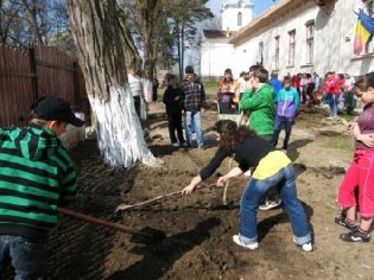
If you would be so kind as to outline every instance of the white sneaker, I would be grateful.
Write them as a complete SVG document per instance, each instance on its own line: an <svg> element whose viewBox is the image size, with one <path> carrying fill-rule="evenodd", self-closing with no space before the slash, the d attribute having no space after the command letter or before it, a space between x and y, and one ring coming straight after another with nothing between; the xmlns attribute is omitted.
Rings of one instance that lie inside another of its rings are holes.
<svg viewBox="0 0 374 280"><path fill-rule="evenodd" d="M241 240L239 235L233 235L232 238L234 243L235 243L240 246L244 248L246 248L250 250L254 250L258 248L258 242L248 243L246 243Z"/></svg>
<svg viewBox="0 0 374 280"><path fill-rule="evenodd" d="M180 144L176 142L171 144L173 148L174 147L180 147Z"/></svg>
<svg viewBox="0 0 374 280"><path fill-rule="evenodd" d="M306 252L309 252L313 251L313 247L312 242L308 242L301 245L297 244L295 237L293 237L293 241L297 246L301 247L302 250Z"/></svg>
<svg viewBox="0 0 374 280"><path fill-rule="evenodd" d="M259 206L259 209L262 210L269 210L277 207L281 205L282 201L280 198L279 200L275 201L266 201L265 204Z"/></svg>
<svg viewBox="0 0 374 280"><path fill-rule="evenodd" d="M313 246L311 242L307 242L309 243L304 243L301 247L303 251L308 252L314 251L313 250Z"/></svg>

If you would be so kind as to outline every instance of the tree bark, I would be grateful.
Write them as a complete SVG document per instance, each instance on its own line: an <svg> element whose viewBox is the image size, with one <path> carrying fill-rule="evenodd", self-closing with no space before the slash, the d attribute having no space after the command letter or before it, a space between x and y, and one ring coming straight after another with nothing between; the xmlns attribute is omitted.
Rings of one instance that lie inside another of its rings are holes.
<svg viewBox="0 0 374 280"><path fill-rule="evenodd" d="M145 142L139 119L135 111L133 98L127 81L126 60L126 38L120 23L120 19L117 15L116 0L99 1L75 0L67 0L70 21L72 34L76 44L78 59L84 75L87 92L92 109L95 113L97 120L96 125L98 145L106 163L112 166L132 167L138 160L147 165L159 165L160 161L154 158Z"/></svg>

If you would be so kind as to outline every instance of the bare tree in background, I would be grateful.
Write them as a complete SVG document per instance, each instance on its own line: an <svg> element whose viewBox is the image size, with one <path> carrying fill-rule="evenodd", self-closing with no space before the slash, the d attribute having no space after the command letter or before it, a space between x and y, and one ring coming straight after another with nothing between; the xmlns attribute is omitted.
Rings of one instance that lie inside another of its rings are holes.
<svg viewBox="0 0 374 280"><path fill-rule="evenodd" d="M0 37L1 43L13 48L27 48L32 45L47 45L50 43L50 39L56 37L56 33L61 32L68 34L68 18L66 12L66 8L64 0L56 0L52 1L48 0L0 0Z"/></svg>

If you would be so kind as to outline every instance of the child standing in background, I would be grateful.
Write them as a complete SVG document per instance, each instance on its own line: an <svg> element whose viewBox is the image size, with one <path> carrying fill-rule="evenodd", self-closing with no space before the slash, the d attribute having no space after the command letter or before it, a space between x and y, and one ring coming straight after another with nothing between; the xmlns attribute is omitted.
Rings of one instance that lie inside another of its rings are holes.
<svg viewBox="0 0 374 280"><path fill-rule="evenodd" d="M167 75L167 82L168 86L164 93L163 100L166 106L166 112L168 117L169 133L172 147L178 147L181 145L185 145L185 141L183 136L182 123L182 102L183 102L181 89L177 86L176 79L176 75ZM175 130L177 130L178 142L175 136Z"/></svg>
<svg viewBox="0 0 374 280"><path fill-rule="evenodd" d="M270 142L274 131L274 91L271 85L268 84L269 79L269 75L267 70L261 66L253 65L249 70L254 74L250 79L253 88L252 91L245 92L240 103L240 107L242 111L246 111L250 113L249 126L258 136ZM277 190L278 189L273 187L267 194L264 203L259 206L259 210L269 210L277 207L282 203Z"/></svg>
<svg viewBox="0 0 374 280"><path fill-rule="evenodd" d="M362 101L365 105L363 112L359 116L358 121L353 126L353 133L355 140L355 145L354 158L340 186L337 202L343 210L341 217L335 217L335 223L344 226L352 231L340 235L340 239L349 242L370 242L370 237L369 232L374 216L374 121L374 72L371 72L356 82L355 87L355 93L358 99ZM357 223L357 214L359 210L361 221Z"/></svg>
<svg viewBox="0 0 374 280"><path fill-rule="evenodd" d="M299 95L296 89L291 87L291 78L287 76L283 79L284 88L280 90L276 97L277 111L274 128L274 133L272 137L272 144L276 147L278 142L279 134L284 126L285 132L285 137L282 149L287 151L288 147L288 144L292 128L293 122L299 107Z"/></svg>

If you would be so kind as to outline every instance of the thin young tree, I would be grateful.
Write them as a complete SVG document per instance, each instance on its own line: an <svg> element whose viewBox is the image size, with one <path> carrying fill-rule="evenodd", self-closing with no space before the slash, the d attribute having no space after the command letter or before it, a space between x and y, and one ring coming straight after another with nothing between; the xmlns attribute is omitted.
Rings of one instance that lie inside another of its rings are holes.
<svg viewBox="0 0 374 280"><path fill-rule="evenodd" d="M196 23L205 19L215 17L210 10L204 6L209 1L205 0L176 0L174 4L170 8L169 6L168 14L172 24L171 25L172 32L176 40L177 55L178 61L179 75L181 79L183 76L184 66L185 50L189 47L187 43L192 38L198 37L197 32Z"/></svg>
<svg viewBox="0 0 374 280"><path fill-rule="evenodd" d="M96 115L96 130L99 148L106 163L112 166L132 167L138 160L148 165L159 165L160 161L155 158L146 145L140 123L134 108L132 95L127 81L126 60L132 58L126 56L129 52L125 51L131 48L124 25L117 14L119 9L115 0L99 1L75 0L67 0L68 10L73 38L76 44L78 59L84 76L89 99L92 109Z"/></svg>

